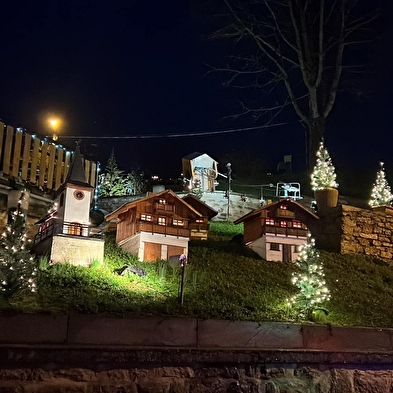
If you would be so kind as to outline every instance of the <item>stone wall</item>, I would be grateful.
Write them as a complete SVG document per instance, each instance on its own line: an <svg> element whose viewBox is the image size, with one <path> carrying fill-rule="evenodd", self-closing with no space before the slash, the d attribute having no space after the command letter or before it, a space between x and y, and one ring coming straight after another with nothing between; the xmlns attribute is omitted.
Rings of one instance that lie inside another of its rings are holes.
<svg viewBox="0 0 393 393"><path fill-rule="evenodd" d="M356 369L333 367L311 367L307 365L287 364L267 365L263 363L250 363L210 365L205 363L182 366L169 364L160 366L148 365L123 367L101 370L92 370L88 368L63 368L50 370L41 368L32 368L0 369L0 393L69 393L73 392L84 393L207 393L215 392L238 393L383 393L390 393L393 388L393 371L383 369L377 370L373 369L365 370L362 366Z"/></svg>
<svg viewBox="0 0 393 393"><path fill-rule="evenodd" d="M393 389L393 329L346 328L318 325L274 323L236 322L212 320L198 320L190 318L115 318L72 314L68 315L28 314L0 315L0 393L127 393L206 393L210 392L253 393L391 393Z"/></svg>
<svg viewBox="0 0 393 393"><path fill-rule="evenodd" d="M335 208L329 209L311 229L312 234L315 238L317 247L324 250L334 252L345 254L358 253L372 256L389 261L393 258L393 209L388 207L383 207L371 209L366 209L345 205L340 205Z"/></svg>
<svg viewBox="0 0 393 393"><path fill-rule="evenodd" d="M231 193L229 201L225 196L225 192L221 191L217 191L215 192L205 192L201 198L202 201L218 212L217 216L213 217L212 221L233 221L261 206L259 199L247 197L246 200L242 200L242 195L237 193ZM140 195L136 196L124 196L99 198L98 203L98 208L106 214L110 213L126 203L145 197L147 195ZM186 193L177 193L181 197L186 196Z"/></svg>

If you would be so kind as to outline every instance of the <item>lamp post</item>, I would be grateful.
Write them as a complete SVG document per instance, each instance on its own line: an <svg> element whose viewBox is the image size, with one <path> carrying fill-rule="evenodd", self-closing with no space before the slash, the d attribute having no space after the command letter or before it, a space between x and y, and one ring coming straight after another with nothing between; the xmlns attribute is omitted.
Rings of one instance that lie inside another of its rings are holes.
<svg viewBox="0 0 393 393"><path fill-rule="evenodd" d="M56 133L60 126L60 120L57 118L52 118L48 120L49 125L51 130L52 130L52 135L51 137L53 141L56 141L58 139L58 135Z"/></svg>
<svg viewBox="0 0 393 393"><path fill-rule="evenodd" d="M181 280L180 288L180 292L179 296L180 304L183 305L184 299L184 285L186 276L186 272L187 258L185 254L182 254L179 259L180 264L182 269Z"/></svg>
<svg viewBox="0 0 393 393"><path fill-rule="evenodd" d="M227 163L226 165L227 171L227 196L228 200L227 209L227 218L229 222L230 206L230 201L231 183L231 175L232 171L231 167L231 163Z"/></svg>

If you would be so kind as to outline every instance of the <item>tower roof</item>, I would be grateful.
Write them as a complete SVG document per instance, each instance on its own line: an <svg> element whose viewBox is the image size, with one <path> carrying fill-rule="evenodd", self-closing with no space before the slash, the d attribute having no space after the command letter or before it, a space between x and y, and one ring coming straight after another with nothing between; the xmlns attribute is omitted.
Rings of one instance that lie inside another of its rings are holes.
<svg viewBox="0 0 393 393"><path fill-rule="evenodd" d="M69 170L67 176L65 180L65 184L69 183L80 186L84 187L95 188L87 182L81 154L79 145L77 144L76 148L74 152Z"/></svg>

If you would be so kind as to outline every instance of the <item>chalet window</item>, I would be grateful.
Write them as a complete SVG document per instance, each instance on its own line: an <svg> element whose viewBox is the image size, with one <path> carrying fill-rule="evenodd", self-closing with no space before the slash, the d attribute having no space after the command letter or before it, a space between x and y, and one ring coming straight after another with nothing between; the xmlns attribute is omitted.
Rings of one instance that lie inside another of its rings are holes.
<svg viewBox="0 0 393 393"><path fill-rule="evenodd" d="M204 222L203 219L198 219L197 218L196 223L203 223Z"/></svg>
<svg viewBox="0 0 393 393"><path fill-rule="evenodd" d="M165 199L159 199L157 205L157 209L164 209L165 211L166 201Z"/></svg>
<svg viewBox="0 0 393 393"><path fill-rule="evenodd" d="M280 209L286 210L287 209L287 205L283 204L281 206L280 204Z"/></svg>
<svg viewBox="0 0 393 393"><path fill-rule="evenodd" d="M300 221L293 221L292 223L292 227L295 228L302 228L302 225Z"/></svg>
<svg viewBox="0 0 393 393"><path fill-rule="evenodd" d="M278 243L270 243L270 250L275 251L280 251L280 244Z"/></svg>
<svg viewBox="0 0 393 393"><path fill-rule="evenodd" d="M69 235L73 235L80 236L82 235L82 225L78 223L72 222L74 223L70 223L68 227L68 231L67 231Z"/></svg>
<svg viewBox="0 0 393 393"><path fill-rule="evenodd" d="M275 223L274 219L270 218L266 218L265 222L267 226L268 225L275 225Z"/></svg>
<svg viewBox="0 0 393 393"><path fill-rule="evenodd" d="M176 226L184 226L184 220L174 219L173 220L173 225Z"/></svg>
<svg viewBox="0 0 393 393"><path fill-rule="evenodd" d="M287 221L282 220L281 222L280 220L280 227L282 228L286 228L287 226Z"/></svg>
<svg viewBox="0 0 393 393"><path fill-rule="evenodd" d="M152 219L152 216L150 215L145 214L141 214L141 220L144 221L150 221L151 223Z"/></svg>
<svg viewBox="0 0 393 393"><path fill-rule="evenodd" d="M164 217L158 217L158 225L160 225L165 226L166 224L166 218Z"/></svg>

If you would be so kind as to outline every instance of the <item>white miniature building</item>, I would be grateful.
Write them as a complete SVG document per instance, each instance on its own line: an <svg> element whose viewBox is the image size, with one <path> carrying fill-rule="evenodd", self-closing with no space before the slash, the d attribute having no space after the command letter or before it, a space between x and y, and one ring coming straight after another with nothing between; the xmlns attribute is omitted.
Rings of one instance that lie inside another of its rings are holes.
<svg viewBox="0 0 393 393"><path fill-rule="evenodd" d="M34 252L38 255L48 255L52 263L70 263L76 265L89 266L93 261L102 262L104 253L104 243L102 239L92 237L90 233L90 206L92 199L93 188L86 180L86 179L79 147L77 145L67 177L63 185L58 189L55 201L56 209L41 220L35 223L39 225L39 231L35 238Z"/></svg>

